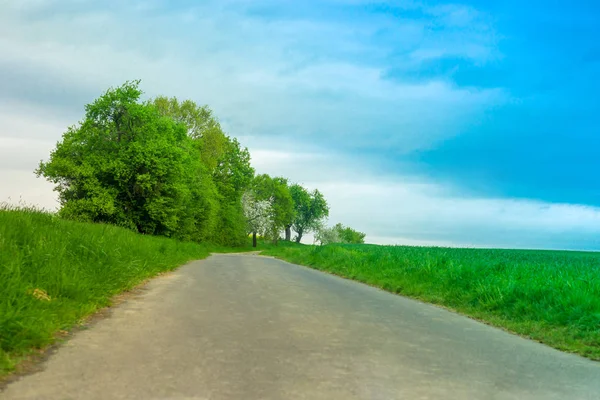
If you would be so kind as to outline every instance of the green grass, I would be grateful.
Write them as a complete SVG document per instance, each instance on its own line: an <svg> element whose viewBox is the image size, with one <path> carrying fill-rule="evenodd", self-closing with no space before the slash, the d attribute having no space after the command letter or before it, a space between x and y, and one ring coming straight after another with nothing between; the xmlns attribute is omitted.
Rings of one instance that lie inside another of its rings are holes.
<svg viewBox="0 0 600 400"><path fill-rule="evenodd" d="M461 249L358 245L305 246L281 242L277 247L261 241L257 250L291 261L446 307L558 348L600 360L600 253L539 251ZM211 252L248 251L256 249L227 249L205 244L186 243L164 238L139 235L127 230L107 225L77 223L60 219L51 214L29 209L12 210L0 207L0 377L14 369L16 364L35 349L42 349L55 341L57 332L71 328L100 308L110 305L112 296L134 287L146 279L162 272L171 270L190 260L204 258ZM38 299L33 292L47 294L51 300Z"/></svg>
<svg viewBox="0 0 600 400"><path fill-rule="evenodd" d="M134 287L146 279L164 271L168 271L190 260L205 258L211 252L223 252L236 250L192 243L186 243L164 238L140 235L127 230L107 225L78 223L63 220L51 214L29 209L10 209L5 206L0 208L0 377L14 369L17 363L34 349L41 349L55 341L56 333L70 328L100 308L110 305L112 296ZM39 299L45 294L49 295L50 300Z"/></svg>
<svg viewBox="0 0 600 400"><path fill-rule="evenodd" d="M267 248L263 253L379 287L385 290L443 306L565 351L573 352L600 361L600 253L555 251L534 251L487 249L470 249L361 245L289 246Z"/></svg>

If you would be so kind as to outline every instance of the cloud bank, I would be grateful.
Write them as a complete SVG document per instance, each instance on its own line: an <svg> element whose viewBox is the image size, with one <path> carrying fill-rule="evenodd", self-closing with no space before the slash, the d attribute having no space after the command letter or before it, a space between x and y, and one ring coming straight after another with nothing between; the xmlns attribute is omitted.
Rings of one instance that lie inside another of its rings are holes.
<svg viewBox="0 0 600 400"><path fill-rule="evenodd" d="M32 171L51 149L67 126L77 122L83 116L83 106L108 88L129 79L140 79L147 96L167 94L211 105L228 131L250 148L257 171L284 176L323 191L331 203L331 222L343 222L367 233L367 239L377 243L587 249L600 249L600 209L564 199L558 202L523 193L516 197L501 190L480 191L481 182L472 182L464 177L486 176L486 186L494 187L493 168L472 162L473 156L460 151L462 140L479 134L497 141L503 133L489 129L489 122L508 109L520 109L525 101L508 82L461 82L460 73L498 69L506 58L492 15L472 4L422 3L418 2L310 1L302 3L271 1L178 1L110 2L33 0L4 2L0 7L0 178L0 200L22 198L49 208L57 207L50 185L34 177ZM448 159L439 156L441 149L450 149Z"/></svg>

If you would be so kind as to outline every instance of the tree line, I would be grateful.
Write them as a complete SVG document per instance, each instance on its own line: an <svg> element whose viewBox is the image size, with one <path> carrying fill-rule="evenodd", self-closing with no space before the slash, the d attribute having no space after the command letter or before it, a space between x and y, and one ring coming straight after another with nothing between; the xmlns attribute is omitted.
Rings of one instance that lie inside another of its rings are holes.
<svg viewBox="0 0 600 400"><path fill-rule="evenodd" d="M92 103L85 106L85 116L82 121L68 128L46 162L41 162L35 173L54 183L59 197L61 217L80 221L115 224L144 234L159 235L185 240L232 246L245 245L250 234L256 247L257 235L277 243L283 231L285 240L294 240L299 243L307 232L313 232L322 245L336 242L351 243L364 243L364 234L339 224L329 229L323 224L329 215L329 206L322 193L317 190L311 191L283 177L272 177L266 174L257 175L250 162L250 152L235 139L226 134L211 110L192 101L161 96L145 101L141 101L140 81L133 81L108 90Z"/></svg>

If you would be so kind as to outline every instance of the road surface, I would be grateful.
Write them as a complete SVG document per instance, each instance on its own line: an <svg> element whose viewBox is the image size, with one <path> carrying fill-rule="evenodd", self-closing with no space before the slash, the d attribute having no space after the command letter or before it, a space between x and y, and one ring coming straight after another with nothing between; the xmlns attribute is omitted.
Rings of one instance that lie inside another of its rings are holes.
<svg viewBox="0 0 600 400"><path fill-rule="evenodd" d="M9 385L0 395L1 399L198 399L283 400L290 399L331 400L368 399L379 400L402 399L529 399L552 400L600 399L600 364L572 355L566 354L440 309L356 283L270 258L244 255L215 255L206 260L191 263L173 273L151 281L142 294L114 308L110 316L77 333L43 364L43 371L29 375Z"/></svg>

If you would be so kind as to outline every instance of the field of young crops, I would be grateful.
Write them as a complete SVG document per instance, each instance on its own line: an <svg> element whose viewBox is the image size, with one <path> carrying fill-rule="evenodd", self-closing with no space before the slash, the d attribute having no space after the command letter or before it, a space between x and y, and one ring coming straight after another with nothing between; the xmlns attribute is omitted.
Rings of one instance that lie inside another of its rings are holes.
<svg viewBox="0 0 600 400"><path fill-rule="evenodd" d="M263 253L373 285L389 291L443 306L563 350L575 352L593 359L600 359L600 253L584 252L438 248L397 246L354 245L330 245L326 246L282 246L268 250Z"/></svg>

